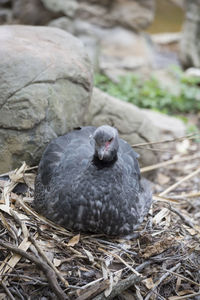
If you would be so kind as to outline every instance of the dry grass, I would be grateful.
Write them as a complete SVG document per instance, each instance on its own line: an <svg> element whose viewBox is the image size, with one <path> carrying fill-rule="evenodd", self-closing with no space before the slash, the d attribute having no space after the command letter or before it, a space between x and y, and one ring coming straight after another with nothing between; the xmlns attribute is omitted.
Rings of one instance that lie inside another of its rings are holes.
<svg viewBox="0 0 200 300"><path fill-rule="evenodd" d="M9 173L9 180L0 179L0 189L1 193L0 208L0 299L43 299L77 299L81 300L88 299L168 299L172 300L187 299L195 299L200 293L200 245L200 182L199 178L200 168L200 157L199 144L188 139L188 147L181 145L182 141L177 141L173 144L179 150L174 157L169 153L164 155L162 164L142 169L143 174L153 168L158 170L154 178L154 200L149 216L130 240L111 238L101 235L89 235L70 232L50 222L33 211L31 205L33 198L33 185L36 170L23 164L20 169ZM24 191L19 192L19 183L23 183L20 187L26 187ZM165 143L168 148L175 147ZM18 194L15 187L18 186Z"/></svg>

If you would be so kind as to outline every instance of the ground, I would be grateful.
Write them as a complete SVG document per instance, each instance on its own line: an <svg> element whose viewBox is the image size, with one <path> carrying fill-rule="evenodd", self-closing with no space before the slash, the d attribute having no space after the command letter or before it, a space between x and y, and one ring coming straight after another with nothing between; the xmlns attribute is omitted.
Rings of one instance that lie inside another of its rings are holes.
<svg viewBox="0 0 200 300"><path fill-rule="evenodd" d="M199 243L200 239L200 183L199 179L200 167L200 151L199 136L190 135L182 139L177 139L171 142L158 142L155 148L162 153L161 161L158 165L142 168L141 171L143 176L151 172L153 195L153 203L149 215L132 238L128 240L112 238L101 235L91 235L74 233L57 226L35 213L31 206L33 198L34 179L37 168L30 168L24 163L18 171L7 173L0 177L0 188L1 192L0 211L1 216L0 223L0 273L1 277L0 288L0 299L54 299L75 299L122 299L126 300L137 299L168 299L172 300L187 299L199 299L200 275ZM149 147L149 145L141 145L140 147ZM5 180L9 174L10 180Z"/></svg>

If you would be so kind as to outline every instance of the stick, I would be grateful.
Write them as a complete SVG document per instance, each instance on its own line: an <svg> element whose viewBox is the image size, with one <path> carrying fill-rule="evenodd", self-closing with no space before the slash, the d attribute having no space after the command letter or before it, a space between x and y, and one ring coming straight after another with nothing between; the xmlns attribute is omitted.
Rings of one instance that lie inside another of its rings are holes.
<svg viewBox="0 0 200 300"><path fill-rule="evenodd" d="M15 299L9 290L6 285L2 280L0 283L0 284L4 289L6 293L10 299L11 300L15 300Z"/></svg>
<svg viewBox="0 0 200 300"><path fill-rule="evenodd" d="M135 284L137 284L144 279L143 277L132 274L127 278L123 280L121 280L118 284L114 286L112 291L110 295L107 297L105 297L104 293L102 293L94 298L92 299L95 300L108 300L112 299L123 292L123 291L127 289L131 286Z"/></svg>
<svg viewBox="0 0 200 300"><path fill-rule="evenodd" d="M99 282L95 285L90 287L87 291L76 298L76 300L86 300L95 299L94 297L103 291L107 288L108 288L109 284L109 280L103 280L105 281Z"/></svg>
<svg viewBox="0 0 200 300"><path fill-rule="evenodd" d="M128 268L136 275L139 276L143 276L139 273L123 259L118 255L115 253L113 253L109 251L107 251L101 248L98 249L102 251L105 253L114 257L120 261Z"/></svg>
<svg viewBox="0 0 200 300"><path fill-rule="evenodd" d="M194 226L190 219L183 215L180 211L173 207L169 206L169 209L173 212L177 214L186 225L194 229Z"/></svg>
<svg viewBox="0 0 200 300"><path fill-rule="evenodd" d="M199 153L194 155L184 157L177 159L173 159L163 162L156 164L141 168L141 173L147 172L150 171L157 169L161 167L164 167L168 165L177 163L186 161L195 159L200 158L200 154Z"/></svg>
<svg viewBox="0 0 200 300"><path fill-rule="evenodd" d="M113 287L111 294L107 297L105 297L104 292L97 296L92 299L94 300L110 300L117 296L130 287L135 284L137 284L144 279L144 277L135 275L136 274L131 274L130 276L125 279L118 282L118 284ZM152 262L153 261L149 260L140 265L136 268L136 271L140 272L141 271L147 266L151 264Z"/></svg>
<svg viewBox="0 0 200 300"><path fill-rule="evenodd" d="M157 152L162 152L166 153L167 151L167 153L176 154L177 153L174 149L174 151L166 149L154 148L149 148L142 146L139 146L135 147L135 148L147 150Z"/></svg>
<svg viewBox="0 0 200 300"><path fill-rule="evenodd" d="M57 269L54 265L48 258L45 254L40 248L33 237L31 236L29 236L29 238L32 243L37 250L38 252L41 256L49 265L54 271L57 275L58 277L65 286L68 287L69 284L68 283Z"/></svg>
<svg viewBox="0 0 200 300"><path fill-rule="evenodd" d="M179 195L175 195L169 197L173 200L171 201L185 198L195 198L200 196L200 192L192 192L190 193L185 193L181 195L181 194Z"/></svg>
<svg viewBox="0 0 200 300"><path fill-rule="evenodd" d="M177 297L175 296L174 295L173 300L177 300L188 299L192 297L194 297L200 295L200 292L195 293L182 296L177 296Z"/></svg>
<svg viewBox="0 0 200 300"><path fill-rule="evenodd" d="M67 299L68 299L67 296L60 287L58 283L56 278L55 273L47 264L47 263L43 261L39 258L37 258L21 249L17 248L14 246L8 243L1 240L0 241L0 246L1 246L8 249L21 256L36 264L42 270L46 277L48 281L50 286L56 295L58 299L62 300Z"/></svg>
<svg viewBox="0 0 200 300"><path fill-rule="evenodd" d="M140 143L132 145L132 147L136 147L148 145L152 145L156 144L167 143L181 140L185 139L194 138L197 134L197 136L200 134L196 133L193 133L191 134L177 138L165 140L153 142Z"/></svg>
<svg viewBox="0 0 200 300"><path fill-rule="evenodd" d="M168 272L178 277L182 278L182 279L191 283L194 285L196 285L200 287L200 283L198 283L182 275L172 271L164 269L165 270L161 270L161 272Z"/></svg>
<svg viewBox="0 0 200 300"><path fill-rule="evenodd" d="M159 196L163 196L169 192L173 190L182 183L193 177L199 173L200 173L200 166L198 169L186 176L174 184L169 187L161 193L160 192Z"/></svg>

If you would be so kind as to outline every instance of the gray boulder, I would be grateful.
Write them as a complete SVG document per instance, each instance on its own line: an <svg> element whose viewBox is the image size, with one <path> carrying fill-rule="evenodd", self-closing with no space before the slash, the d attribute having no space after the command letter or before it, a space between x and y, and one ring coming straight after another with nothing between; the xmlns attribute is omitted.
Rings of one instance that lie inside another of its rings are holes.
<svg viewBox="0 0 200 300"><path fill-rule="evenodd" d="M70 17L74 17L76 11L78 7L78 4L76 0L66 0L68 1L62 0L41 0L41 1L45 7L46 8L50 11L57 13L62 13L66 16Z"/></svg>
<svg viewBox="0 0 200 300"><path fill-rule="evenodd" d="M45 25L52 20L58 18L66 16L72 19L75 17L76 10L78 5L76 0L33 0L13 0L12 3L12 8L14 20L12 22L17 23L33 25Z"/></svg>
<svg viewBox="0 0 200 300"><path fill-rule="evenodd" d="M32 25L44 25L51 20L59 17L63 15L61 13L57 13L50 11L46 8L45 7L40 0L14 0L16 1L12 1L12 12L13 18L12 23Z"/></svg>
<svg viewBox="0 0 200 300"><path fill-rule="evenodd" d="M186 126L181 119L176 118L153 110L142 109L143 112L153 124L157 129L159 133L162 138L162 140L164 139L177 138L185 135L186 133Z"/></svg>
<svg viewBox="0 0 200 300"><path fill-rule="evenodd" d="M77 16L79 19L86 20L94 24L105 27L109 28L115 26L120 26L128 28L132 30L142 30L148 27L149 24L153 21L155 9L155 0L105 0L101 1L87 0L79 0L79 5L77 11Z"/></svg>
<svg viewBox="0 0 200 300"><path fill-rule="evenodd" d="M92 87L92 82L91 67L82 44L78 39L67 33L57 28L43 27L19 26L0 26L0 67L1 71L0 84L0 173L16 167L24 160L29 164L37 164L46 145L52 138L64 134L73 128L82 125L85 112L89 104Z"/></svg>
<svg viewBox="0 0 200 300"><path fill-rule="evenodd" d="M54 19L48 23L48 26L55 27L59 28L68 32L72 34L74 33L74 23L72 19L68 17L64 16L56 19Z"/></svg>
<svg viewBox="0 0 200 300"><path fill-rule="evenodd" d="M157 128L139 108L129 103L122 101L107 94L103 92L96 88L93 89L93 94L86 119L85 120L86 124L97 126L104 124L108 124L117 128L121 137L125 140L132 145L139 143L143 143L158 140L160 131ZM157 162L158 158L154 151L136 148L133 149L140 154L140 164L144 166L155 163Z"/></svg>

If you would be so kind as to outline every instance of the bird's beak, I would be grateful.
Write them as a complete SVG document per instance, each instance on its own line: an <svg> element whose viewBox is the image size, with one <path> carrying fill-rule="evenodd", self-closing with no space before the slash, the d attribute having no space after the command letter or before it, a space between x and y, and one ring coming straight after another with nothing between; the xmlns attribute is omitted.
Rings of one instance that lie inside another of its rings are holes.
<svg viewBox="0 0 200 300"><path fill-rule="evenodd" d="M103 160L103 159L105 152L105 147L101 147L98 152L98 156L99 160Z"/></svg>

